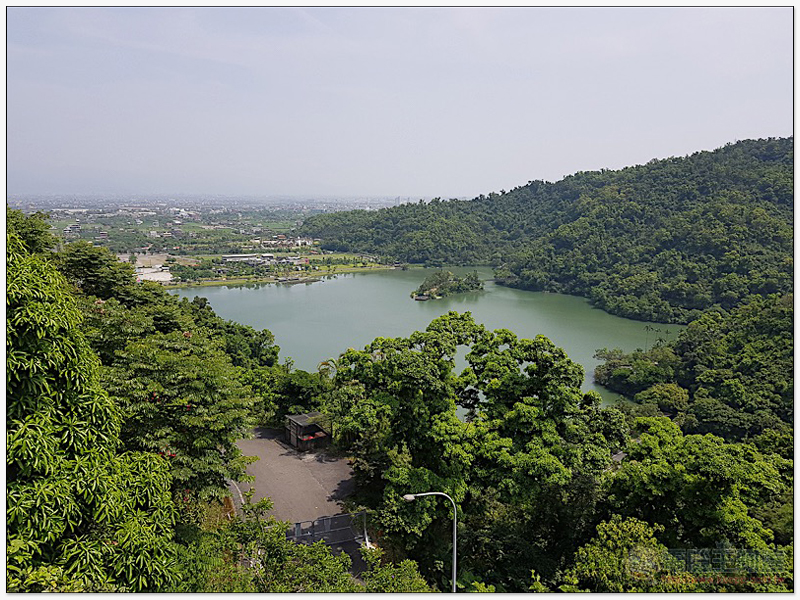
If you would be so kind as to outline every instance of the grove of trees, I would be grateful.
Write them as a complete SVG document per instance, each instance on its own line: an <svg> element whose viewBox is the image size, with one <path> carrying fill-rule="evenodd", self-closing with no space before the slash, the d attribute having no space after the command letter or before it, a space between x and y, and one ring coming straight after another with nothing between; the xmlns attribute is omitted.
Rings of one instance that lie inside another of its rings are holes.
<svg viewBox="0 0 800 600"><path fill-rule="evenodd" d="M686 433L712 433L733 440L759 435L766 431L784 432L792 429L793 420L793 295L757 297L730 311L710 311L688 325L673 344L658 344L650 349L627 354L617 350L600 350L597 356L605 361L595 371L596 382L636 400L644 411L662 411L672 416Z"/></svg>
<svg viewBox="0 0 800 600"><path fill-rule="evenodd" d="M412 293L412 297L422 295L438 298L445 297L454 294L483 289L483 282L480 281L476 271L467 274L463 277L458 276L449 271L436 271L427 277L419 287Z"/></svg>

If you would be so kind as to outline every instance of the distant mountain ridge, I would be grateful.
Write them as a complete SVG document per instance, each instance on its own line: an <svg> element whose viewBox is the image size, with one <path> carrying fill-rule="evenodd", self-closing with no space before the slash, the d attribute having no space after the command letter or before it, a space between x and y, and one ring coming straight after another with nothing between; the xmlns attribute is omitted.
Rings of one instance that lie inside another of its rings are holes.
<svg viewBox="0 0 800 600"><path fill-rule="evenodd" d="M505 193L482 195L470 201L436 200L371 211L352 211L313 216L302 227L301 234L321 238L326 249L374 253L402 261L439 266L446 264L492 264L499 283L524 289L558 292L586 296L597 306L618 315L652 321L686 323L713 306L730 309L749 296L793 291L793 137L742 141L680 158L668 158L618 170L579 172L554 183L534 181Z"/></svg>

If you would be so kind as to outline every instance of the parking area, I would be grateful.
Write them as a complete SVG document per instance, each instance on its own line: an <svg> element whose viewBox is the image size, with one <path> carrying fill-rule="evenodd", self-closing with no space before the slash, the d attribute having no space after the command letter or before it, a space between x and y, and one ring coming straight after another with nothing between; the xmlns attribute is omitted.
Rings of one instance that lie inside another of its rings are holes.
<svg viewBox="0 0 800 600"><path fill-rule="evenodd" d="M243 494L252 486L256 489L252 500L256 501L266 496L270 497L274 504L272 514L278 519L292 522L313 521L321 517L335 515L343 512L339 502L353 491L354 486L352 470L344 459L332 456L324 451L299 453L283 440L283 430L257 428L252 439L238 441L237 445L246 456L258 456L259 460L248 466L248 474L255 476L256 480L254 484L238 484L239 490L233 489L236 506L240 504L239 489Z"/></svg>

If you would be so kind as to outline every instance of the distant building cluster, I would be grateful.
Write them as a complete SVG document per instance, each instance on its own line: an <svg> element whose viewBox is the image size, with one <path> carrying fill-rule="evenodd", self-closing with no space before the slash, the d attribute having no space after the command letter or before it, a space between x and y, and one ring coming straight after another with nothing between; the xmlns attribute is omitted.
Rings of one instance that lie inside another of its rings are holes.
<svg viewBox="0 0 800 600"><path fill-rule="evenodd" d="M313 246L314 240L306 238L292 238L282 234L278 234L271 239L256 238L249 240L251 245L269 248L283 248L306 247Z"/></svg>
<svg viewBox="0 0 800 600"><path fill-rule="evenodd" d="M223 255L222 258L225 263L242 262L253 266L260 265L291 265L298 266L310 263L308 257L294 256L288 256L277 259L274 254L265 253L263 254L245 254Z"/></svg>
<svg viewBox="0 0 800 600"><path fill-rule="evenodd" d="M160 251L200 248L214 252L251 252L255 255L241 260L259 264L280 264L293 261L276 260L260 253L271 252L282 254L320 252L313 247L318 240L297 236L293 225L300 226L303 221L302 215L310 210L296 203L287 203L286 210L291 214L263 215L247 213L243 205L213 206L212 202L199 201L191 206L173 204L174 198L146 203L136 199L122 200L109 198L106 203L99 197L93 197L82 206L75 198L59 197L46 199L37 208L47 207L55 233L62 233L66 242L81 239L112 247L115 251L136 252L155 247ZM320 212L320 206L312 203L315 212ZM270 205L270 210L274 210L278 205ZM260 221L265 218L268 225Z"/></svg>
<svg viewBox="0 0 800 600"><path fill-rule="evenodd" d="M161 238L172 239L180 239L185 237L185 234L183 230L177 227L171 227L168 231L160 232L154 230L150 230L146 236L153 239ZM190 233L188 237L195 237L195 233ZM157 222L154 221L154 226L157 226Z"/></svg>

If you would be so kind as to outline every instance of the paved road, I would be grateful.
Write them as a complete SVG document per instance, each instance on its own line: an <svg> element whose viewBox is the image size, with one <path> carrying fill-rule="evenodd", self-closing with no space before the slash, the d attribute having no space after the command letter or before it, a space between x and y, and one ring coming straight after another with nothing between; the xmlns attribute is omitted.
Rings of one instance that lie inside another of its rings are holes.
<svg viewBox="0 0 800 600"><path fill-rule="evenodd" d="M255 484L238 484L242 492L247 491L251 485L255 487L254 502L268 495L275 505L271 514L279 519L292 522L311 521L323 516L330 516L343 512L338 502L354 490L353 472L344 459L331 457L323 451L299 453L283 441L283 431L257 428L253 439L239 441L237 444L245 456L257 456L261 459L248 466L248 474L256 476ZM235 502L239 505L238 493L234 490Z"/></svg>

